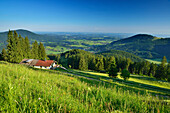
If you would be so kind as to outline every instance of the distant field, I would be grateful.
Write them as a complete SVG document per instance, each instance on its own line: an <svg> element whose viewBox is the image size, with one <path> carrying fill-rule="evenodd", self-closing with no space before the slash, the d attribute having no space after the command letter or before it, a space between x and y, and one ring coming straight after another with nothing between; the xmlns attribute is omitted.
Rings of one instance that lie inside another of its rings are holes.
<svg viewBox="0 0 170 113"><path fill-rule="evenodd" d="M156 94L161 94L158 92L154 94L149 92L150 90L144 90L141 88L135 88L134 84L130 86L123 82L114 81L113 79L103 81L101 80L105 78L100 78L101 81L97 81L80 77L54 70L46 70L36 69L21 65L17 64L12 64L5 62L0 61L0 66L0 112L7 112L11 113L16 112L62 112L66 113L73 112L90 112L96 113L101 112L108 113L106 112L119 113L130 113L128 112L140 113L155 112L166 113L170 112L168 98L166 97L156 96ZM98 74L93 72L89 75L96 77L98 75L91 75L94 74ZM85 72L84 75L88 75ZM101 75L104 77L106 75Z"/></svg>
<svg viewBox="0 0 170 113"><path fill-rule="evenodd" d="M101 38L97 39L96 37L96 41L93 41L93 39L89 40L88 38L88 40L84 39L69 39L65 40L64 44L65 43L67 44L62 45L62 42L61 44L56 46L56 47L49 46L45 46L47 54L55 54L62 53L71 49L87 49L92 46L97 45L104 45L109 43L113 41L114 40L108 39L104 40L102 37L103 40L98 40ZM56 43L50 42L47 43L50 44L54 44Z"/></svg>
<svg viewBox="0 0 170 113"><path fill-rule="evenodd" d="M152 63L160 64L161 63L161 59L145 59L148 61Z"/></svg>

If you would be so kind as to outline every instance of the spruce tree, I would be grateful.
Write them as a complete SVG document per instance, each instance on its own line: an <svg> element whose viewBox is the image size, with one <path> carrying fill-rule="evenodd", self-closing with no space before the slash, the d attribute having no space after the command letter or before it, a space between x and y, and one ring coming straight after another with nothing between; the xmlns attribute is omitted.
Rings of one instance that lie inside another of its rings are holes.
<svg viewBox="0 0 170 113"><path fill-rule="evenodd" d="M40 42L38 49L39 59L44 60L45 60L46 56L47 58L44 45Z"/></svg>
<svg viewBox="0 0 170 113"><path fill-rule="evenodd" d="M38 54L38 44L36 40L32 45L31 54L31 58L36 59L40 58L39 57Z"/></svg>
<svg viewBox="0 0 170 113"><path fill-rule="evenodd" d="M31 57L30 50L30 45L28 37L25 37L24 43L25 41L24 45L25 43L24 47L25 51L25 58L30 58Z"/></svg>
<svg viewBox="0 0 170 113"><path fill-rule="evenodd" d="M100 71L104 69L103 57L102 56L98 56L96 59L96 63L95 68L96 71Z"/></svg>
<svg viewBox="0 0 170 113"><path fill-rule="evenodd" d="M80 70L87 70L88 69L88 65L84 57L85 56L80 56L79 67Z"/></svg>
<svg viewBox="0 0 170 113"><path fill-rule="evenodd" d="M155 76L157 65L153 63L150 64L150 69L148 75L151 76Z"/></svg>
<svg viewBox="0 0 170 113"><path fill-rule="evenodd" d="M1 57L2 55L2 60L7 61L7 53L4 47L2 50Z"/></svg>
<svg viewBox="0 0 170 113"><path fill-rule="evenodd" d="M167 76L166 78L169 82L170 80L170 60L167 66Z"/></svg>
<svg viewBox="0 0 170 113"><path fill-rule="evenodd" d="M106 59L106 61L105 70L108 71L110 70L112 64L116 65L115 57L113 56L112 56Z"/></svg>
<svg viewBox="0 0 170 113"><path fill-rule="evenodd" d="M159 79L166 79L167 77L167 70L166 72L167 68L166 64L167 62L166 57L164 56L161 63L157 68L156 72L155 77Z"/></svg>
<svg viewBox="0 0 170 113"><path fill-rule="evenodd" d="M117 75L118 72L118 69L117 69L115 64L113 63L112 63L109 70L108 71L109 77L115 77L113 78L117 77L118 73Z"/></svg>
<svg viewBox="0 0 170 113"><path fill-rule="evenodd" d="M16 54L16 42L12 31L9 30L8 35L8 37L7 42L8 42L7 46L8 60L10 62L15 62Z"/></svg>
<svg viewBox="0 0 170 113"><path fill-rule="evenodd" d="M123 77L125 81L126 80L129 79L130 75L130 73L127 69L123 69L121 75L122 79Z"/></svg>

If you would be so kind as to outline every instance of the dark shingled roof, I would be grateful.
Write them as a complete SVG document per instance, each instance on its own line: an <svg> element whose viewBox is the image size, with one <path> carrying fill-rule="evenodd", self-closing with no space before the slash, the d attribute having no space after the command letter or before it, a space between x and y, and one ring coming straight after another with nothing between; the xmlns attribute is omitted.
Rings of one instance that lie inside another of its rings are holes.
<svg viewBox="0 0 170 113"><path fill-rule="evenodd" d="M24 59L18 64L23 64L31 66L33 66L39 61L36 59L30 60L30 62L26 62L30 59Z"/></svg>

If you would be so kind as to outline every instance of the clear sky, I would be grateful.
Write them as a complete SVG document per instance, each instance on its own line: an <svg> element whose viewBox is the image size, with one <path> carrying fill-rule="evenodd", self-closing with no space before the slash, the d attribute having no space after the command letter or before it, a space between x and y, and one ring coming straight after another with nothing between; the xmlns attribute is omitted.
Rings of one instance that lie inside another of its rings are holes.
<svg viewBox="0 0 170 113"><path fill-rule="evenodd" d="M33 31L70 32L91 32L126 33L151 33L170 34L170 0L0 0L0 31L5 31L11 29L25 29Z"/></svg>

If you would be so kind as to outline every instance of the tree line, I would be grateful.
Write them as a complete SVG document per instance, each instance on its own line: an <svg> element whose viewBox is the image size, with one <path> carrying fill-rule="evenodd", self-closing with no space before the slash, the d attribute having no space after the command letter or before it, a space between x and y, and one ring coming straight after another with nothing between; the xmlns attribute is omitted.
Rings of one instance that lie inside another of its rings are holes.
<svg viewBox="0 0 170 113"><path fill-rule="evenodd" d="M20 34L19 37L16 31L13 32L9 30L8 35L7 43L8 43L6 48L8 49L3 48L1 54L1 59L6 61L14 63L18 63L22 61L22 59L26 58L31 59L38 59L45 60L46 57L47 59L47 57L43 43L40 42L38 45L38 42L35 40L32 44L31 46L28 38L28 37L23 38Z"/></svg>
<svg viewBox="0 0 170 113"><path fill-rule="evenodd" d="M159 65L146 61L134 62L129 58L123 57L116 57L112 56L108 57L104 57L103 55L96 55L86 51L77 49L72 49L74 50L68 51L68 52L56 55L55 60L59 63L67 67L75 69L86 70L94 70L96 71L109 73L110 76L115 77L116 77L118 72L122 72L127 73L126 71L127 71L133 74L144 75L146 75L157 78L158 79L166 80L170 80L170 63L167 64L167 61L165 56L164 56L161 64Z"/></svg>

